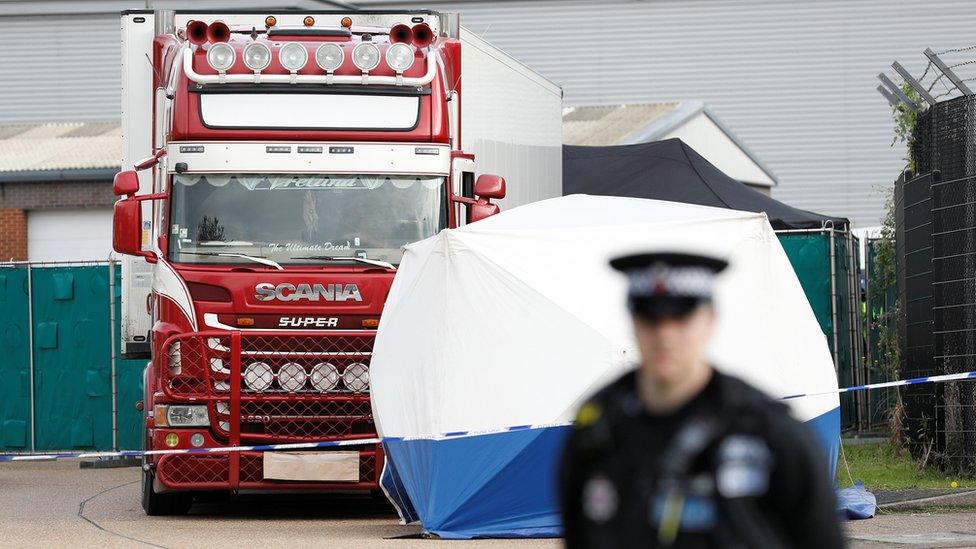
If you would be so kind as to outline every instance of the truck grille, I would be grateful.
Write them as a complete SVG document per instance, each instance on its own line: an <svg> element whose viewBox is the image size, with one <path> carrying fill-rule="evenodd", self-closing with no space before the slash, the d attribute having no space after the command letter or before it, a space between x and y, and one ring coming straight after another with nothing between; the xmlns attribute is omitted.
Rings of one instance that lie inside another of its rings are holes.
<svg viewBox="0 0 976 549"><path fill-rule="evenodd" d="M373 332L288 333L202 332L175 336L167 340L157 360L167 361L156 366L164 373L164 393L175 399L209 403L213 429L218 436L230 441L236 437L242 442L276 442L367 437L376 435L369 400L368 376L374 338ZM239 415L233 415L235 400L240 409Z"/></svg>

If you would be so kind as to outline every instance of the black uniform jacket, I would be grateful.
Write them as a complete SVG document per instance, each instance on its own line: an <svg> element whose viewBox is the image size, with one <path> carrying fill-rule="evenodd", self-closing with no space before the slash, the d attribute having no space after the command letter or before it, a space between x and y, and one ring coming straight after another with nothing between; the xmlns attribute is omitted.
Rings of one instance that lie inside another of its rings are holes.
<svg viewBox="0 0 976 549"><path fill-rule="evenodd" d="M828 548L843 546L832 483L828 478L825 454L808 427L792 418L785 404L773 400L737 378L716 371L703 391L680 409L666 416L652 415L643 405L636 390L636 373L630 372L601 391L580 409L574 429L567 442L560 474L560 494L567 547L805 547Z"/></svg>

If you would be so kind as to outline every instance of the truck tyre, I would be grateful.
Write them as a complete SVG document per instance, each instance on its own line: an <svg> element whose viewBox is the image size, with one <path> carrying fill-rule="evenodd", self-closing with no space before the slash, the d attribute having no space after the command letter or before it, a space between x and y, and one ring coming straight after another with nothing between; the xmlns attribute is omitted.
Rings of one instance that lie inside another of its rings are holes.
<svg viewBox="0 0 976 549"><path fill-rule="evenodd" d="M185 492L157 493L153 488L154 474L150 471L143 470L142 499L142 506L148 516L168 516L185 515L189 510L193 502L193 493Z"/></svg>

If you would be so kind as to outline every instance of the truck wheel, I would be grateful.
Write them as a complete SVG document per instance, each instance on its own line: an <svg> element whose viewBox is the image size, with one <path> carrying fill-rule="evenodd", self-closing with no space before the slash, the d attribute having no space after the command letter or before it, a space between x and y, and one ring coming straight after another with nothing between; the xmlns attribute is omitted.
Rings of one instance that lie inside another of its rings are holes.
<svg viewBox="0 0 976 549"><path fill-rule="evenodd" d="M193 493L186 492L156 493L153 487L154 475L149 471L143 470L142 499L142 506L148 516L166 516L185 515L189 510L193 502Z"/></svg>

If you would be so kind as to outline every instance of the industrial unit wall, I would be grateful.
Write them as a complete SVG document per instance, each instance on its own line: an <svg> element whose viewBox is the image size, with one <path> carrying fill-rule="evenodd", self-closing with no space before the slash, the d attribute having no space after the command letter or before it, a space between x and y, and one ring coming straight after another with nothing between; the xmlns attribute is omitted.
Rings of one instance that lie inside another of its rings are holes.
<svg viewBox="0 0 976 549"><path fill-rule="evenodd" d="M859 256L851 251L857 249L857 240L848 232L827 228L812 230L777 231L780 242L791 263L824 334L832 354L840 387L861 384L866 377L861 358L862 338L859 314L860 298L858 288ZM868 415L867 401L855 393L841 394L841 425L843 429L857 428L863 424Z"/></svg>
<svg viewBox="0 0 976 549"><path fill-rule="evenodd" d="M92 450L137 449L142 448L142 416L133 406L142 398L142 373L145 361L121 360L118 346L120 271L117 264L111 262L92 264L0 264L0 379L14 381L0 384L0 452L35 452L80 449Z"/></svg>

